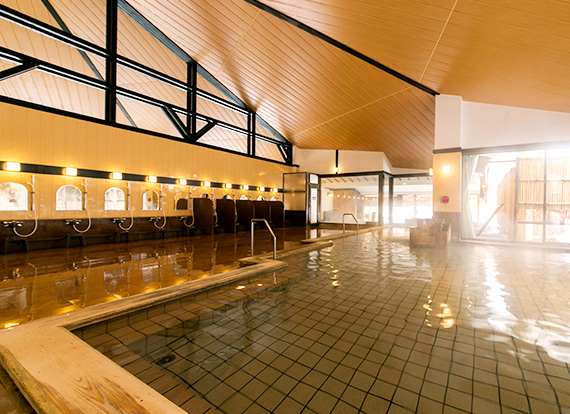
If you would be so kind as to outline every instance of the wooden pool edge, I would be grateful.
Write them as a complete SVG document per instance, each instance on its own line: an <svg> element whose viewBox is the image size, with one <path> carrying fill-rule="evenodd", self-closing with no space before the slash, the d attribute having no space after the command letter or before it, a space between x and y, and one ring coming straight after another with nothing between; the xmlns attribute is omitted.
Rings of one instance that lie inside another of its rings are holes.
<svg viewBox="0 0 570 414"><path fill-rule="evenodd" d="M121 413L153 414L160 413L187 413L162 395L113 362L70 332L75 329L207 290L285 267L286 262L270 260L265 254L239 260L242 267L231 271L111 302L95 305L66 314L48 317L19 326L0 331L0 363L38 414L104 413L108 414ZM310 244L277 252L279 258L332 246L333 241L314 239ZM348 233L341 236L346 237L354 234Z"/></svg>

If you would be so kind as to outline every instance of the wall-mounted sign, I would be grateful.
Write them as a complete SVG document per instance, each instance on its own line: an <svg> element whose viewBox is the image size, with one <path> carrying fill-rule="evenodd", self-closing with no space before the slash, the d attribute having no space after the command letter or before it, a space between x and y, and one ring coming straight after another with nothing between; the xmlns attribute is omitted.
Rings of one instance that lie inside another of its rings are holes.
<svg viewBox="0 0 570 414"><path fill-rule="evenodd" d="M449 203L450 199L450 197L448 196L442 196L441 199L440 199L443 204L445 204Z"/></svg>

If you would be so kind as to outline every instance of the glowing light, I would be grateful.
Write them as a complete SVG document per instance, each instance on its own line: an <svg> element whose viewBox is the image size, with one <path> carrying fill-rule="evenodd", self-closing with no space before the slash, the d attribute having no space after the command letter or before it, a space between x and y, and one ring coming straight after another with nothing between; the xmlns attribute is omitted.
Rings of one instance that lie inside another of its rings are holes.
<svg viewBox="0 0 570 414"><path fill-rule="evenodd" d="M261 186L257 189L261 192L264 192L265 191L265 187Z"/></svg>
<svg viewBox="0 0 570 414"><path fill-rule="evenodd" d="M180 179L179 180L179 184L182 185L187 185L187 180L183 178L182 178Z"/></svg>
<svg viewBox="0 0 570 414"><path fill-rule="evenodd" d="M337 167L334 167L333 171L336 175L337 174L340 172L340 169Z"/></svg>
<svg viewBox="0 0 570 414"><path fill-rule="evenodd" d="M242 185L242 189L247 191L248 189L249 191L249 187L246 183L246 185Z"/></svg>
<svg viewBox="0 0 570 414"><path fill-rule="evenodd" d="M155 176L148 176L147 179L148 182L152 183L156 183L157 181L157 177Z"/></svg>
<svg viewBox="0 0 570 414"><path fill-rule="evenodd" d="M114 172L111 174L111 178L117 180L122 180L122 173L120 172Z"/></svg>
<svg viewBox="0 0 570 414"><path fill-rule="evenodd" d="M64 169L64 174L68 176L77 176L77 170L76 168L68 167Z"/></svg>
<svg viewBox="0 0 570 414"><path fill-rule="evenodd" d="M7 329L20 325L20 323L18 322L8 322L4 324L4 328Z"/></svg>
<svg viewBox="0 0 570 414"><path fill-rule="evenodd" d="M442 173L445 173L446 174L451 172L451 168L450 165L443 165L442 168Z"/></svg>
<svg viewBox="0 0 570 414"><path fill-rule="evenodd" d="M332 193L328 193L327 196L327 197L332 198L333 196L333 194Z"/></svg>
<svg viewBox="0 0 570 414"><path fill-rule="evenodd" d="M336 287L339 286L339 282L338 281L334 281L333 280L332 285Z"/></svg>
<svg viewBox="0 0 570 414"><path fill-rule="evenodd" d="M429 168L428 172L429 176L433 176L434 171L433 168Z"/></svg>
<svg viewBox="0 0 570 414"><path fill-rule="evenodd" d="M226 183L225 186L226 189L230 189L232 188L232 184L230 183Z"/></svg>
<svg viewBox="0 0 570 414"><path fill-rule="evenodd" d="M279 192L278 191L278 188L272 188L272 192L275 193Z"/></svg>
<svg viewBox="0 0 570 414"><path fill-rule="evenodd" d="M5 165L4 169L8 171L21 171L21 167L20 163L16 162L6 162Z"/></svg>
<svg viewBox="0 0 570 414"><path fill-rule="evenodd" d="M207 181L204 181L202 184L203 187L209 187L211 186L211 182Z"/></svg>
<svg viewBox="0 0 570 414"><path fill-rule="evenodd" d="M241 285L240 285L235 288L238 290L240 290L245 288L245 286Z"/></svg>
<svg viewBox="0 0 570 414"><path fill-rule="evenodd" d="M259 283L256 285L259 287L263 286L263 284Z"/></svg>

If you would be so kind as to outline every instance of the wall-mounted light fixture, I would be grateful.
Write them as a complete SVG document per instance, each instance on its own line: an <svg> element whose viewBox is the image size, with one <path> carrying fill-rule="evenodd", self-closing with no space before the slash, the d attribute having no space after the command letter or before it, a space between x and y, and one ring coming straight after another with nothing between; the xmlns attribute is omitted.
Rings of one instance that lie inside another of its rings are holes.
<svg viewBox="0 0 570 414"><path fill-rule="evenodd" d="M151 183L156 183L157 181L157 177L155 176L148 176L147 179L148 182Z"/></svg>
<svg viewBox="0 0 570 414"><path fill-rule="evenodd" d="M272 190L270 190L274 193L277 193L278 192L278 188L272 188Z"/></svg>
<svg viewBox="0 0 570 414"><path fill-rule="evenodd" d="M451 172L451 166L449 165L443 165L442 168L442 173L446 174Z"/></svg>
<svg viewBox="0 0 570 414"><path fill-rule="evenodd" d="M117 180L122 180L122 173L120 172L114 172L111 174L111 178Z"/></svg>
<svg viewBox="0 0 570 414"><path fill-rule="evenodd" d="M187 180L183 178L180 178L182 179L178 179L180 180L178 181L180 185L187 185Z"/></svg>
<svg viewBox="0 0 570 414"><path fill-rule="evenodd" d="M247 191L248 189L249 191L249 187L246 183L245 185L242 185L242 189Z"/></svg>
<svg viewBox="0 0 570 414"><path fill-rule="evenodd" d="M21 171L21 166L19 162L6 162L4 166L4 169L8 171Z"/></svg>
<svg viewBox="0 0 570 414"><path fill-rule="evenodd" d="M265 187L261 186L259 188L258 186L258 190L261 192L264 192L265 191Z"/></svg>
<svg viewBox="0 0 570 414"><path fill-rule="evenodd" d="M232 189L232 184L230 183L226 183L225 186L226 189Z"/></svg>
<svg viewBox="0 0 570 414"><path fill-rule="evenodd" d="M64 174L68 176L77 176L77 169L75 168L70 167L66 167L64 170Z"/></svg>
<svg viewBox="0 0 570 414"><path fill-rule="evenodd" d="M202 184L203 187L209 187L211 186L211 182L207 181L204 181Z"/></svg>
<svg viewBox="0 0 570 414"><path fill-rule="evenodd" d="M429 176L433 176L434 172L433 168L429 168L428 172Z"/></svg>

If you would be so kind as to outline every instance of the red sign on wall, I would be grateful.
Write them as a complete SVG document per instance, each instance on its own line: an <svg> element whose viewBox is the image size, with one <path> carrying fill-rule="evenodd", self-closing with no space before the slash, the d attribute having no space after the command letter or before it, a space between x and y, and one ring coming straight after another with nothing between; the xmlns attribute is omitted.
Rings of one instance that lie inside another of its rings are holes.
<svg viewBox="0 0 570 414"><path fill-rule="evenodd" d="M450 199L450 197L448 196L442 196L441 199L440 199L443 204L445 204L449 203Z"/></svg>

